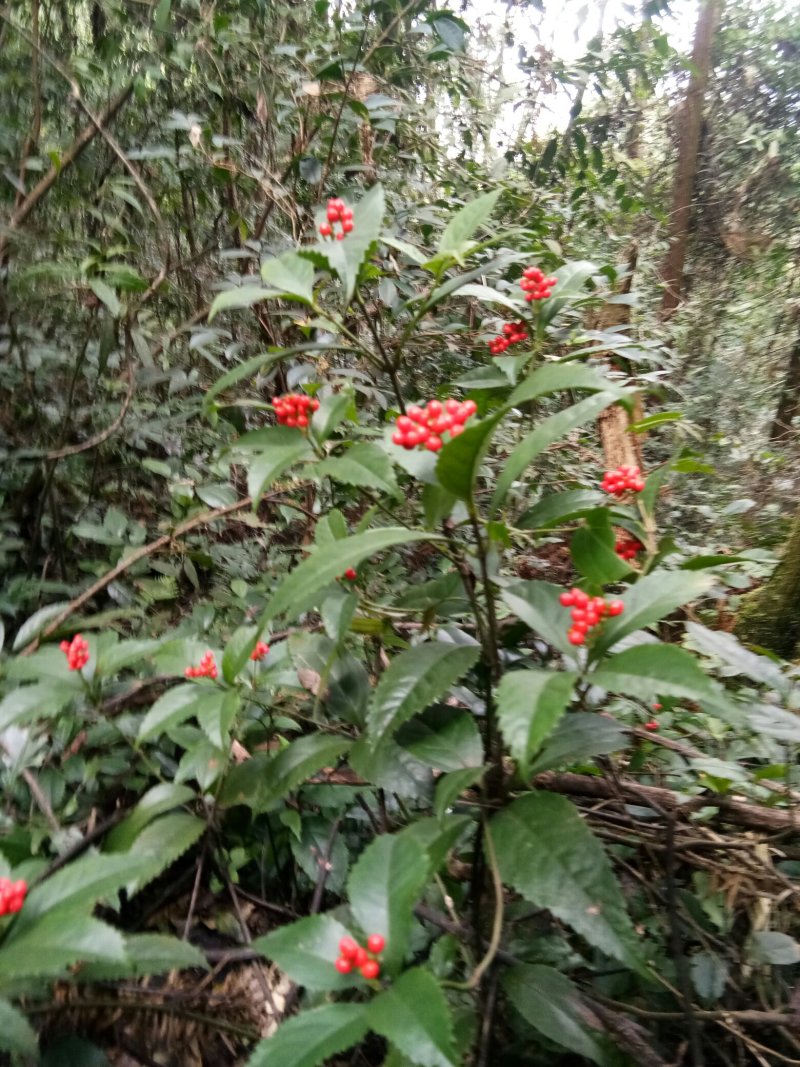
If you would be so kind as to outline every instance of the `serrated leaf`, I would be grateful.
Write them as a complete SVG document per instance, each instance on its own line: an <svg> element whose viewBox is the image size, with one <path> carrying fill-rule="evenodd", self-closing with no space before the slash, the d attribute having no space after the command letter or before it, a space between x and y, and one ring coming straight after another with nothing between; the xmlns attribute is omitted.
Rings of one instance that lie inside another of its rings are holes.
<svg viewBox="0 0 800 1067"><path fill-rule="evenodd" d="M156 652L162 643L157 640L127 640L121 641L100 653L97 658L96 677L107 677L143 660Z"/></svg>
<svg viewBox="0 0 800 1067"><path fill-rule="evenodd" d="M348 881L347 890L352 914L366 936L377 932L385 938L386 944L382 958L382 966L391 973L401 965L406 953L413 917L412 909L427 882L429 861L426 852L418 842L401 834L387 835L377 838L366 848L351 871Z"/></svg>
<svg viewBox="0 0 800 1067"><path fill-rule="evenodd" d="M23 1013L8 1001L0 998L0 1051L11 1052L35 1058L38 1052L38 1037Z"/></svg>
<svg viewBox="0 0 800 1067"><path fill-rule="evenodd" d="M483 744L474 718L467 711L444 705L431 707L402 726L396 737L397 743L416 758L441 771L450 771L479 766L483 759Z"/></svg>
<svg viewBox="0 0 800 1067"><path fill-rule="evenodd" d="M500 728L513 758L525 767L538 751L570 704L577 675L564 671L521 670L505 673L497 690L497 709Z"/></svg>
<svg viewBox="0 0 800 1067"><path fill-rule="evenodd" d="M427 853L429 861L429 877L442 867L451 849L462 836L468 828L474 827L475 823L471 817L462 815L451 814L439 817L420 818L411 823L400 832L400 836L412 838L424 848Z"/></svg>
<svg viewBox="0 0 800 1067"><path fill-rule="evenodd" d="M604 504L605 500L602 494L597 491L580 489L548 494L521 516L517 523L518 528L525 529L546 530L573 520Z"/></svg>
<svg viewBox="0 0 800 1067"><path fill-rule="evenodd" d="M457 1067L460 1059L454 1044L453 1026L448 1003L439 984L430 972L417 968L405 972L389 990L376 997L368 1006L367 1013L370 1028L383 1036L419 1067Z"/></svg>
<svg viewBox="0 0 800 1067"><path fill-rule="evenodd" d="M208 316L209 324L221 311L248 308L263 300L283 295L279 290L267 289L253 285L243 285L218 293L212 302Z"/></svg>
<svg viewBox="0 0 800 1067"><path fill-rule="evenodd" d="M262 263L260 271L262 279L266 284L281 292L283 296L307 304L313 304L314 265L311 261L295 252L287 252L279 257L267 260Z"/></svg>
<svg viewBox="0 0 800 1067"><path fill-rule="evenodd" d="M645 701L651 701L662 695L697 701L710 699L715 702L723 698L720 688L705 674L694 657L683 649L676 646L658 643L647 643L627 649L604 660L600 666L586 677L589 682L609 692L633 696Z"/></svg>
<svg viewBox="0 0 800 1067"><path fill-rule="evenodd" d="M309 916L279 928L253 942L253 948L275 963L296 983L309 989L324 991L336 991L351 987L357 979L357 975L341 975L334 966L336 958L340 955L338 947L340 940L346 936L351 936L351 932L331 915L319 914Z"/></svg>
<svg viewBox="0 0 800 1067"><path fill-rule="evenodd" d="M82 961L125 961L125 947L122 935L107 924L88 916L70 913L67 917L61 908L41 916L18 931L16 923L4 940L0 960L0 980L60 976L69 966Z"/></svg>
<svg viewBox="0 0 800 1067"><path fill-rule="evenodd" d="M585 523L574 532L570 544L570 550L573 562L578 572L597 585L606 585L620 580L631 574L631 566L618 556L614 549L615 536L610 523L608 512L603 509L592 512L588 515Z"/></svg>
<svg viewBox="0 0 800 1067"><path fill-rule="evenodd" d="M222 707L227 693L219 688L189 683L177 685L166 692L155 702L147 713L140 727L138 738L139 744L162 734L185 721L192 716L221 714Z"/></svg>
<svg viewBox="0 0 800 1067"><path fill-rule="evenodd" d="M132 863L127 889L130 896L146 886L150 881L183 855L195 844L206 830L206 825L203 820L185 813L175 813L162 816L150 824L139 834L126 855ZM137 874L134 861L141 857L145 872Z"/></svg>
<svg viewBox="0 0 800 1067"><path fill-rule="evenodd" d="M369 744L375 749L413 716L423 711L442 695L477 662L480 652L478 646L462 646L441 642L428 642L403 652L393 660L382 676L375 690L367 718Z"/></svg>
<svg viewBox="0 0 800 1067"><path fill-rule="evenodd" d="M81 980L88 983L98 981L116 981L126 978L138 978L166 973L173 970L201 969L208 970L208 962L200 950L191 944L171 936L159 934L132 934L125 937L125 958L124 962L89 963L81 969Z"/></svg>
<svg viewBox="0 0 800 1067"><path fill-rule="evenodd" d="M502 982L506 994L525 1020L548 1039L602 1066L610 1061L595 1036L590 1031L588 1020L593 1016L582 1002L578 989L567 977L551 967L536 965L520 965L512 968L503 975Z"/></svg>
<svg viewBox="0 0 800 1067"><path fill-rule="evenodd" d="M318 1067L334 1055L346 1050L359 1042L367 1031L366 1010L363 1004L328 1004L306 1011L282 1023L274 1035L257 1046L247 1063L247 1067Z"/></svg>
<svg viewBox="0 0 800 1067"><path fill-rule="evenodd" d="M511 583L501 590L501 598L508 608L549 644L570 657L574 656L574 649L567 640L567 633L569 626L569 613L560 603L559 598L564 588L540 581L521 581Z"/></svg>
<svg viewBox="0 0 800 1067"><path fill-rule="evenodd" d="M478 229L488 221L494 209L500 194L500 189L482 195L464 206L452 217L442 234L437 249L438 254L449 254L460 261L469 250L471 239Z"/></svg>
<svg viewBox="0 0 800 1067"><path fill-rule="evenodd" d="M269 486L294 464L312 458L313 452L306 437L296 428L275 426L245 434L236 442L235 452L240 462L247 468L248 495L252 496L254 509Z"/></svg>
<svg viewBox="0 0 800 1067"><path fill-rule="evenodd" d="M702 595L713 583L713 578L707 575L687 572L656 570L641 579L620 597L625 606L623 614L606 621L592 645L592 656L599 656L628 634L651 625L678 608Z"/></svg>
<svg viewBox="0 0 800 1067"><path fill-rule="evenodd" d="M468 427L463 433L447 443L441 450L436 466L436 478L442 487L459 499L467 501L471 500L475 484L481 464L491 443L491 435L505 412L501 411Z"/></svg>
<svg viewBox="0 0 800 1067"><path fill-rule="evenodd" d="M594 368L573 363L550 363L538 368L516 387L509 398L508 405L513 407L545 395L568 390L588 390L594 392L607 392L614 393L620 398L628 395L625 390L614 385L609 379Z"/></svg>
<svg viewBox="0 0 800 1067"><path fill-rule="evenodd" d="M582 820L575 806L563 796L543 793L529 793L516 800L492 819L491 828L502 878L535 906L546 908L584 937L592 946L636 969L643 967L637 948L637 938L607 856L598 840Z"/></svg>
<svg viewBox="0 0 800 1067"><path fill-rule="evenodd" d="M189 802L195 795L193 790L186 786L169 783L162 783L153 787L144 794L130 815L118 825L112 829L105 841L105 852L125 852L133 843L140 832L154 819L164 813Z"/></svg>
<svg viewBox="0 0 800 1067"><path fill-rule="evenodd" d="M376 489L391 496L397 495L398 489L391 462L387 454L375 445L370 443L356 443L340 455L330 457L314 464L311 473L315 476L328 476L343 484Z"/></svg>
<svg viewBox="0 0 800 1067"><path fill-rule="evenodd" d="M346 738L336 737L329 734L317 733L300 738L292 742L277 754L264 761L248 761L231 770L220 794L219 802L223 805L245 804L256 810L264 810L295 789L310 776L325 766L335 765L340 756L350 748L352 742Z"/></svg>
<svg viewBox="0 0 800 1067"><path fill-rule="evenodd" d="M287 576L274 592L259 622L259 629L263 630L267 623L281 614L285 614L287 618L293 618L308 607L311 602L315 602L324 588L349 567L357 568L360 563L380 551L398 545L423 540L431 540L431 534L398 527L387 527L372 530L330 543L315 550Z"/></svg>
<svg viewBox="0 0 800 1067"><path fill-rule="evenodd" d="M57 715L75 695L75 691L69 687L57 686L52 682L45 682L33 685L23 686L13 690L0 701L0 733L12 725L21 725Z"/></svg>
<svg viewBox="0 0 800 1067"><path fill-rule="evenodd" d="M545 770L583 762L596 756L620 750L628 746L629 734L620 724L604 715L584 712L580 714L571 714L563 717L528 770L533 775Z"/></svg>
<svg viewBox="0 0 800 1067"><path fill-rule="evenodd" d="M437 782L434 803L434 811L438 819L442 819L450 807L463 792L480 781L488 769L487 767L470 767L453 771L443 775Z"/></svg>
<svg viewBox="0 0 800 1067"><path fill-rule="evenodd" d="M603 392L593 395L567 408L540 421L537 426L518 443L506 459L496 485L491 504L491 513L495 512L505 498L512 485L540 453L550 445L584 423L595 418L604 410L619 399L617 393Z"/></svg>

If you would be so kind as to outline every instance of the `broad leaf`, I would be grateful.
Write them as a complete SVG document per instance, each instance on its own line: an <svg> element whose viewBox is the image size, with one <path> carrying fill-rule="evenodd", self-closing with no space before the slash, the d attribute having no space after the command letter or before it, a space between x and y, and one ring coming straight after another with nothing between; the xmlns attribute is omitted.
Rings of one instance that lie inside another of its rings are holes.
<svg viewBox="0 0 800 1067"><path fill-rule="evenodd" d="M686 625L686 631L691 642L700 652L720 660L726 665L727 669L724 673L732 675L743 675L756 682L768 685L782 692L789 688L789 680L784 675L779 665L766 656L755 654L744 647L734 634L711 630L697 623L689 621Z"/></svg>
<svg viewBox="0 0 800 1067"><path fill-rule="evenodd" d="M309 989L325 991L340 990L351 987L358 978L357 974L341 975L334 966L336 958L340 955L338 946L341 939L352 934L332 915L320 914L306 917L296 922L285 925L254 941L253 948L275 963L296 983Z"/></svg>
<svg viewBox="0 0 800 1067"><path fill-rule="evenodd" d="M126 978L138 978L166 973L173 970L201 969L208 970L208 962L200 950L190 943L171 936L159 934L132 934L125 937L125 961L118 962L88 963L81 970L81 980L85 982L106 981L116 981Z"/></svg>
<svg viewBox="0 0 800 1067"><path fill-rule="evenodd" d="M356 568L362 561L387 548L416 541L432 539L430 533L410 530L400 527L389 527L375 529L330 543L315 550L287 576L274 592L259 622L259 630L263 630L267 623L281 614L285 614L287 618L293 618L317 600L323 588L350 567Z"/></svg>
<svg viewBox="0 0 800 1067"><path fill-rule="evenodd" d="M429 862L429 877L439 870L444 863L450 851L459 839L476 826L474 820L469 816L450 814L443 817L420 818L410 824L400 832L400 836L412 838L426 850Z"/></svg>
<svg viewBox="0 0 800 1067"><path fill-rule="evenodd" d="M193 716L208 715L221 715L223 704L228 694L219 688L195 683L185 683L174 687L165 692L152 706L146 715L140 727L138 738L140 744L168 731Z"/></svg>
<svg viewBox="0 0 800 1067"><path fill-rule="evenodd" d="M38 1038L24 1014L7 1000L0 999L0 1051L11 1052L34 1058L38 1055Z"/></svg>
<svg viewBox="0 0 800 1067"><path fill-rule="evenodd" d="M405 972L390 989L374 999L367 1009L370 1028L383 1036L419 1067L458 1067L461 1061L454 1043L453 1025L448 1004L443 991L431 973L419 967Z"/></svg>
<svg viewBox="0 0 800 1067"><path fill-rule="evenodd" d="M428 855L420 844L408 836L397 834L379 836L365 849L350 873L347 889L352 914L366 936L375 933L381 934L387 943L381 960L386 970L393 971L399 968L408 950L408 942L413 916L412 910L428 879Z"/></svg>
<svg viewBox="0 0 800 1067"><path fill-rule="evenodd" d="M159 648L161 643L157 640L124 640L104 650L98 656L96 671L96 677L107 677L120 671L149 657Z"/></svg>
<svg viewBox="0 0 800 1067"><path fill-rule="evenodd" d="M702 595L713 583L713 578L707 575L683 572L656 570L641 579L620 598L625 606L623 614L606 621L592 646L592 654L597 657L629 634L655 623L676 609Z"/></svg>
<svg viewBox="0 0 800 1067"><path fill-rule="evenodd" d="M634 968L642 967L636 946L637 938L607 856L601 844L584 822L573 804L562 796L544 793L529 793L519 798L492 819L491 828L502 878L535 906L546 908L584 937L594 947Z"/></svg>
<svg viewBox="0 0 800 1067"><path fill-rule="evenodd" d="M602 1047L590 1029L589 1020L593 1018L589 1009L581 1000L577 987L566 977L552 967L536 965L519 965L503 974L502 985L508 997L526 1021L550 1040L600 1065L605 1065L610 1062Z"/></svg>
<svg viewBox="0 0 800 1067"><path fill-rule="evenodd" d="M443 818L451 806L464 791L478 783L486 773L488 767L470 767L453 771L442 776L437 782L435 793L434 811L438 819Z"/></svg>
<svg viewBox="0 0 800 1067"><path fill-rule="evenodd" d="M236 629L227 642L224 651L222 661L222 672L224 679L229 685L233 685L238 675L248 663L256 644L258 632L256 626L243 626Z"/></svg>
<svg viewBox="0 0 800 1067"><path fill-rule="evenodd" d="M309 473L316 477L327 476L343 484L374 489L391 496L397 495L398 489L391 462L387 454L375 445L368 443L356 443L337 456L333 456L314 464Z"/></svg>
<svg viewBox="0 0 800 1067"><path fill-rule="evenodd" d="M472 497L475 484L482 461L491 443L491 435L504 414L504 410L501 411L470 426L460 435L446 444L440 453L436 468L436 476L440 485L446 490L461 500L470 501Z"/></svg>
<svg viewBox="0 0 800 1067"><path fill-rule="evenodd" d="M280 291L286 297L307 304L313 303L314 266L310 261L294 252L288 252L276 258L267 260L261 265L261 277L265 283Z"/></svg>
<svg viewBox="0 0 800 1067"><path fill-rule="evenodd" d="M61 614L70 604L69 600L48 605L37 610L19 627L12 646L12 651L16 652L23 648L36 637L45 628L46 624Z"/></svg>
<svg viewBox="0 0 800 1067"><path fill-rule="evenodd" d="M247 1067L319 1067L333 1056L357 1044L367 1032L366 1009L363 1004L330 1004L304 1011L281 1024L274 1035L258 1045L247 1062Z"/></svg>
<svg viewBox="0 0 800 1067"><path fill-rule="evenodd" d="M554 276L559 280L553 291L553 296L544 302L540 312L546 324L551 322L567 304L574 303L576 298L580 296L587 281L598 272L597 266L589 261L569 261L556 271Z"/></svg>
<svg viewBox="0 0 800 1067"><path fill-rule="evenodd" d="M629 740L628 732L620 724L604 715L584 712L563 717L528 770L532 775L553 768L557 768L586 761L596 756L620 750L628 746Z"/></svg>
<svg viewBox="0 0 800 1067"><path fill-rule="evenodd" d="M471 247L471 240L478 229L489 221L500 194L500 190L495 190L477 198L460 209L451 219L442 234L438 246L438 253L449 254L461 262Z"/></svg>
<svg viewBox="0 0 800 1067"><path fill-rule="evenodd" d="M142 889L156 876L164 871L196 844L206 829L206 823L201 819L185 812L166 814L150 823L137 837L127 854L130 864L127 892L131 896ZM137 864L141 864L142 869L137 871Z"/></svg>
<svg viewBox="0 0 800 1067"><path fill-rule="evenodd" d="M574 656L575 648L566 640L570 622L568 610L561 605L559 599L563 588L541 581L520 581L510 584L501 590L501 598L508 608L530 627L533 632L552 646L570 657Z"/></svg>
<svg viewBox="0 0 800 1067"><path fill-rule="evenodd" d="M124 852L129 849L140 832L158 816L177 807L187 803L195 797L194 791L186 786L169 783L162 783L153 787L144 794L130 815L110 832L105 842L105 852Z"/></svg>
<svg viewBox="0 0 800 1067"><path fill-rule="evenodd" d="M374 748L391 735L404 723L436 701L477 662L480 652L477 646L468 646L439 642L428 642L407 650L394 659L382 676L375 691L367 720L369 742Z"/></svg>
<svg viewBox="0 0 800 1067"><path fill-rule="evenodd" d="M299 786L310 776L324 767L335 765L339 758L353 743L348 739L318 732L295 740L276 755L263 760L250 760L234 768L228 776L219 799L220 803L227 806L243 804L257 810L265 810Z"/></svg>
<svg viewBox="0 0 800 1067"><path fill-rule="evenodd" d="M585 524L577 529L571 539L570 548L572 559L578 572L597 585L604 585L619 581L631 573L630 565L618 556L614 550L615 536L610 524L608 512L602 508L588 514Z"/></svg>
<svg viewBox="0 0 800 1067"><path fill-rule="evenodd" d="M604 504L606 498L598 491L578 489L545 495L540 501L522 515L517 524L521 529L546 530L573 520Z"/></svg>
<svg viewBox="0 0 800 1067"><path fill-rule="evenodd" d="M41 916L18 931L16 924L4 940L0 960L0 980L19 980L24 978L60 976L69 966L82 961L125 961L125 947L122 935L110 926L85 914L65 914L61 908Z"/></svg>
<svg viewBox="0 0 800 1067"><path fill-rule="evenodd" d="M504 674L497 692L497 706L500 729L514 759L525 766L538 751L569 705L577 675L565 671L519 670Z"/></svg>
<svg viewBox="0 0 800 1067"><path fill-rule="evenodd" d="M46 718L56 716L75 695L75 691L65 685L56 685L53 681L27 686L22 686L14 689L0 701L0 733L12 725L20 725Z"/></svg>
<svg viewBox="0 0 800 1067"><path fill-rule="evenodd" d="M227 310L248 308L263 300L283 295L279 290L267 289L253 285L243 285L218 293L214 299L209 310L208 321L210 322L221 312Z"/></svg>
<svg viewBox="0 0 800 1067"><path fill-rule="evenodd" d="M590 367L573 363L550 363L538 368L522 382L512 393L508 401L509 407L514 407L542 396L565 390L584 390L615 393L619 399L629 395L625 390L616 386L604 375Z"/></svg>
<svg viewBox="0 0 800 1067"><path fill-rule="evenodd" d="M252 496L254 509L268 487L289 468L299 462L311 458L313 453L306 437L296 428L274 426L243 435L235 444L235 454L247 470L248 495Z"/></svg>
<svg viewBox="0 0 800 1067"><path fill-rule="evenodd" d="M444 705L431 707L402 726L396 737L396 742L418 759L441 771L450 771L479 766L483 759L483 744L475 720L471 714L464 710Z"/></svg>
<svg viewBox="0 0 800 1067"><path fill-rule="evenodd" d="M612 693L619 693L649 702L661 696L670 696L696 701L711 700L715 703L725 699L721 689L703 671L694 657L683 649L673 645L657 643L648 643L627 649L604 660L601 665L586 677L590 683Z"/></svg>

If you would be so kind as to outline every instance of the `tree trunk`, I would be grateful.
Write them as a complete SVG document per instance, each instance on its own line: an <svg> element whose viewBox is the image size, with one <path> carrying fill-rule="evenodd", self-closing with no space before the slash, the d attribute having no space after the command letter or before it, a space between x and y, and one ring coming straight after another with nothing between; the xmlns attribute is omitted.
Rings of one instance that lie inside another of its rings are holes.
<svg viewBox="0 0 800 1067"><path fill-rule="evenodd" d="M679 119L678 157L673 189L673 199L669 225L669 248L660 272L664 288L661 309L662 322L668 320L680 303L700 138L704 98L710 70L713 41L722 6L722 0L701 0L692 56L692 72L686 98Z"/></svg>
<svg viewBox="0 0 800 1067"><path fill-rule="evenodd" d="M759 646L786 658L792 657L800 639L800 509L797 510L782 559L766 584L743 598L743 605L733 630L739 638L748 643Z"/></svg>
<svg viewBox="0 0 800 1067"><path fill-rule="evenodd" d="M800 412L800 335L798 335L789 357L789 361L781 392L775 417L769 435L770 442L775 443L786 439L796 432L792 424L794 419Z"/></svg>

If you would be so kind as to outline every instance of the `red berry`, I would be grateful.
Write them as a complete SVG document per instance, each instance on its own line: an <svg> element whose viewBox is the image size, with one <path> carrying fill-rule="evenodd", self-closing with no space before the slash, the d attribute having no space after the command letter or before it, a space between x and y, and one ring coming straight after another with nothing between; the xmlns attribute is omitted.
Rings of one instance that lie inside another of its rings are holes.
<svg viewBox="0 0 800 1067"><path fill-rule="evenodd" d="M562 606L572 606L575 602L573 593L570 591L565 591L560 594L559 599Z"/></svg>
<svg viewBox="0 0 800 1067"><path fill-rule="evenodd" d="M369 980L374 980L380 975L380 964L375 960L367 960L360 968L360 972L363 978Z"/></svg>
<svg viewBox="0 0 800 1067"><path fill-rule="evenodd" d="M347 580L354 581L357 579L357 574L356 570L352 568L348 568L344 573L344 576Z"/></svg>
<svg viewBox="0 0 800 1067"><path fill-rule="evenodd" d="M608 614L612 616L617 616L623 613L625 606L623 601L619 600L613 600L608 605Z"/></svg>
<svg viewBox="0 0 800 1067"><path fill-rule="evenodd" d="M353 964L351 960L342 956L335 961L335 966L338 972L345 975L351 972L353 968Z"/></svg>
<svg viewBox="0 0 800 1067"><path fill-rule="evenodd" d="M361 946L357 946L355 952L352 957L353 962L356 967L362 967L369 959L366 949Z"/></svg>
<svg viewBox="0 0 800 1067"><path fill-rule="evenodd" d="M339 943L339 951L342 957L349 959L352 959L355 955L359 947L357 943L352 937L346 936L341 939Z"/></svg>
<svg viewBox="0 0 800 1067"><path fill-rule="evenodd" d="M662 708L662 704L657 702L652 704L653 709L656 710L661 710Z"/></svg>
<svg viewBox="0 0 800 1067"><path fill-rule="evenodd" d="M646 723L644 728L649 731L657 731L659 728L659 724L657 720L651 720Z"/></svg>
<svg viewBox="0 0 800 1067"><path fill-rule="evenodd" d="M371 934L367 940L367 947L369 951L375 955L379 955L383 950L385 946L385 938L379 934Z"/></svg>
<svg viewBox="0 0 800 1067"><path fill-rule="evenodd" d="M427 449L435 452L441 449L443 443L440 437L431 435L425 443Z"/></svg>
<svg viewBox="0 0 800 1067"><path fill-rule="evenodd" d="M576 628L572 628L568 633L568 639L571 644L576 645L581 645L585 643L585 632Z"/></svg>
<svg viewBox="0 0 800 1067"><path fill-rule="evenodd" d="M319 232L322 237L328 237L332 236L333 231L332 226L328 223L324 223L319 226Z"/></svg>

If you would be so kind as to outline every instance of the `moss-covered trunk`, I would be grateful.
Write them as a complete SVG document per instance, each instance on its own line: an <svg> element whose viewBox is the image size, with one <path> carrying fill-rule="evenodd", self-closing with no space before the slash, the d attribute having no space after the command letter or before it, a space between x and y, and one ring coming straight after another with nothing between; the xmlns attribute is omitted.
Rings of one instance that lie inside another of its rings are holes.
<svg viewBox="0 0 800 1067"><path fill-rule="evenodd" d="M735 626L736 635L746 642L760 646L786 658L791 658L800 641L800 508L795 515L790 535L782 558L774 573L765 585L746 596Z"/></svg>

